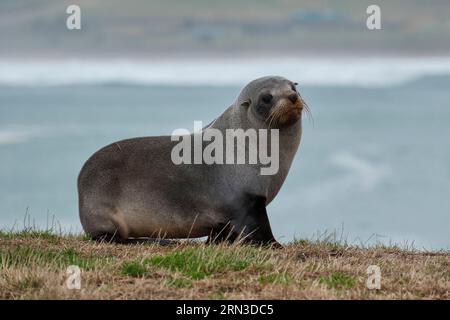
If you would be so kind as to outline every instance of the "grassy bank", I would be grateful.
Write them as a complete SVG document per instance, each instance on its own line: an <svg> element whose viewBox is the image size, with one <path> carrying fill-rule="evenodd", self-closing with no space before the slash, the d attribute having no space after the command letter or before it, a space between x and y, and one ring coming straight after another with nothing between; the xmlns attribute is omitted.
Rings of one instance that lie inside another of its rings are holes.
<svg viewBox="0 0 450 320"><path fill-rule="evenodd" d="M188 242L167 246L160 246L155 244L121 245L91 242L82 236L59 236L46 232L20 232L16 233L0 233L0 299L214 299L415 299L450 299L450 254L446 252L419 252L391 247L376 247L365 249L324 242L297 241L280 250L234 245L206 246L197 242ZM66 286L66 270L69 265L78 265L81 270L81 290L69 290ZM378 265L381 270L381 290L369 290L366 286L368 265Z"/></svg>

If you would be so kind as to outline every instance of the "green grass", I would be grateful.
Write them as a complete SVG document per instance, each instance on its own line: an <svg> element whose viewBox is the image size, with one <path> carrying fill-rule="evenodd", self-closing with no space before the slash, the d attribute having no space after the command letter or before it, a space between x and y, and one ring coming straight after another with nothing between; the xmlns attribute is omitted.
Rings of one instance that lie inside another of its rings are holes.
<svg viewBox="0 0 450 320"><path fill-rule="evenodd" d="M60 235L57 234L49 230L44 231L40 231L32 229L26 229L20 231L14 232L0 231L0 238L6 239L27 238L40 238L44 240L48 241L52 243L59 243L60 239L61 239Z"/></svg>
<svg viewBox="0 0 450 320"><path fill-rule="evenodd" d="M61 243L61 240L66 239L82 240L86 241L91 239L89 236L83 233L75 233L63 234L52 229L47 229L42 230L35 227L29 227L19 230L14 230L10 231L6 230L0 230L0 239L10 240L15 239L21 239L26 240L31 239L42 240L53 244L57 244Z"/></svg>
<svg viewBox="0 0 450 320"><path fill-rule="evenodd" d="M142 245L120 245L90 241L79 235L61 236L57 239L50 232L34 232L0 233L0 299L201 299L353 299L387 298L404 299L419 298L446 299L450 297L449 252L428 252L406 251L391 248L343 248L345 254L336 257L335 248L336 242L301 240L280 250L244 245L207 245L194 241L178 243L174 246ZM82 290L76 291L66 289L63 282L67 277L66 270L68 265L79 265L82 272ZM369 290L366 286L368 264L379 265L382 271L382 290ZM414 262L414 270L410 269Z"/></svg>
<svg viewBox="0 0 450 320"><path fill-rule="evenodd" d="M149 266L165 269L177 273L181 274L193 280L201 280L214 274L223 273L230 271L241 271L251 267L259 270L268 264L268 254L259 248L249 247L236 247L236 250L225 250L219 246L199 246L186 248L180 250L154 256L141 260L127 261L122 264L122 274L134 277L142 277L148 274Z"/></svg>
<svg viewBox="0 0 450 320"><path fill-rule="evenodd" d="M145 265L140 261L125 261L122 266L122 274L127 276L136 277L142 277L146 275L147 273L147 266Z"/></svg>
<svg viewBox="0 0 450 320"><path fill-rule="evenodd" d="M182 278L172 278L168 280L167 279L166 284L167 286L177 288L189 288L193 287L193 284L191 280Z"/></svg>
<svg viewBox="0 0 450 320"><path fill-rule="evenodd" d="M84 256L72 248L65 249L60 251L39 249L26 246L5 250L0 250L0 266L6 266L10 267L15 266L31 266L35 265L48 266L52 266L57 268L66 267L72 265L76 265L85 270L93 270L95 267L102 259L101 257L88 256Z"/></svg>
<svg viewBox="0 0 450 320"><path fill-rule="evenodd" d="M294 245L305 246L311 244L311 241L306 239L297 239L293 238L295 239L291 242L290 241L290 245Z"/></svg>
<svg viewBox="0 0 450 320"><path fill-rule="evenodd" d="M267 256L263 254L258 248L246 247L235 248L237 250L224 250L219 246L206 246L199 248L187 248L182 250L161 255L154 256L146 259L145 263L172 271L180 273L195 280L201 280L213 274L231 271L241 271L250 267L261 268L267 263Z"/></svg>
<svg viewBox="0 0 450 320"><path fill-rule="evenodd" d="M294 238L294 240L288 244L298 246L315 246L319 245L322 247L327 248L333 250L340 250L348 248L349 246L345 237L343 233L343 227L342 230L326 231L319 233L315 234L311 239L298 239Z"/></svg>
<svg viewBox="0 0 450 320"><path fill-rule="evenodd" d="M264 285L271 284L289 285L290 284L294 281L293 277L286 273L281 273L279 274L275 273L271 273L273 274L261 275L258 279L259 283Z"/></svg>
<svg viewBox="0 0 450 320"><path fill-rule="evenodd" d="M333 272L331 275L325 276L321 276L319 280L320 283L324 284L329 287L327 288L336 289L350 289L354 287L356 283L356 278L352 276L349 276L345 274L337 272Z"/></svg>

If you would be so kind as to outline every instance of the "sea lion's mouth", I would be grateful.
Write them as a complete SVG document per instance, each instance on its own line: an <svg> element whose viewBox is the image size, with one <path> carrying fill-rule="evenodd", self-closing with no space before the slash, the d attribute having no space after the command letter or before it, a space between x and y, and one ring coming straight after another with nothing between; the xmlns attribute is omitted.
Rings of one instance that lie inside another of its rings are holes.
<svg viewBox="0 0 450 320"><path fill-rule="evenodd" d="M268 125L269 128L278 127L282 127L291 125L295 123L301 119L303 111L306 110L309 112L309 110L306 104L300 96L294 103L286 99L281 100L274 108L267 119Z"/></svg>

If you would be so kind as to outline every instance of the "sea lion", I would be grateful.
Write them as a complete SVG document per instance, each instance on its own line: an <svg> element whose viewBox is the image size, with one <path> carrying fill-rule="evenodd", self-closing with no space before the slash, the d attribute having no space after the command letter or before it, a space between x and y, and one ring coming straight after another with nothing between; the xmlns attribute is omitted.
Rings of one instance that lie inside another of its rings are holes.
<svg viewBox="0 0 450 320"><path fill-rule="evenodd" d="M168 136L134 138L113 143L96 152L84 165L78 177L79 212L82 225L86 233L93 239L99 240L104 239L120 242L138 238L188 238L209 236L208 242L233 241L240 239L250 243L279 245L273 236L265 207L274 199L284 182L300 142L302 110L307 107L297 91L294 83L282 77L270 76L254 80L244 87L234 103L198 134L204 134L213 128L223 132L227 129L267 129L270 136L276 129L279 136L279 168L274 175L261 175L262 164L173 164L171 153L176 143Z"/></svg>

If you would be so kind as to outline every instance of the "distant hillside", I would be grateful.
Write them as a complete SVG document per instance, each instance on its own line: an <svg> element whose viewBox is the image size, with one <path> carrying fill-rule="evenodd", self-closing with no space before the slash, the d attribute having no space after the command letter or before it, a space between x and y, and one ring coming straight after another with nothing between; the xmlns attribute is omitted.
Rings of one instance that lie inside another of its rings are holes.
<svg viewBox="0 0 450 320"><path fill-rule="evenodd" d="M450 1L436 0L427 1L407 0L373 1L362 0L344 1L285 0L279 1L266 0L226 1L192 0L132 0L128 1L112 0L42 0L38 1L16 0L1 0L0 5L0 56L19 57L113 56L192 55L202 54L225 55L254 53L281 54L373 54L377 53L392 54L450 54ZM67 6L76 3L82 8L82 31L68 31L65 24ZM382 9L382 30L370 31L366 29L367 5L377 3Z"/></svg>

